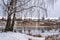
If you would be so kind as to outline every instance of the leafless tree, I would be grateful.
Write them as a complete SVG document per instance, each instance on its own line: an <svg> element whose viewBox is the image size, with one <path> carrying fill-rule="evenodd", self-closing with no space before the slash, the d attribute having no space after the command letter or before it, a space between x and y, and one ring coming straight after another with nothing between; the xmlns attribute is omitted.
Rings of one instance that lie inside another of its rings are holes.
<svg viewBox="0 0 60 40"><path fill-rule="evenodd" d="M7 5L4 0L2 0L5 8L6 8L6 11L8 15L7 17L7 21L5 31L13 31L13 30L15 19L16 13L17 15L19 11L22 15L22 13L20 12L26 11L30 9L38 8L44 10L45 12L46 13L47 13L47 9L41 6L42 5L44 4L40 3L39 5L30 5L29 2L33 1L31 0L9 0L11 1L7 0ZM13 18L11 22L11 17L13 14ZM27 5L28 5L28 6L27 7Z"/></svg>

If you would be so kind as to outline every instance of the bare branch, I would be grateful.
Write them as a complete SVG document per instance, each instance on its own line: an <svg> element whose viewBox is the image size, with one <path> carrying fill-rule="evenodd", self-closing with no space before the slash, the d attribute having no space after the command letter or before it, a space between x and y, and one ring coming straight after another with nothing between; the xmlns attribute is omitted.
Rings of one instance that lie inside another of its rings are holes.
<svg viewBox="0 0 60 40"><path fill-rule="evenodd" d="M12 12L13 10L13 12L9 14L9 16L13 14L15 9L15 8L23 6L29 2L31 1L29 0L26 2L25 3L13 8ZM15 12L20 12L26 9L27 9L29 8L24 8L18 11Z"/></svg>
<svg viewBox="0 0 60 40"><path fill-rule="evenodd" d="M13 9L13 10L18 7L24 6L25 5L32 0L29 0L23 4L20 5L14 8ZM20 2L21 2L21 1L20 0Z"/></svg>
<svg viewBox="0 0 60 40"><path fill-rule="evenodd" d="M39 6L32 6L28 8L24 8L18 11L16 11L17 13L22 11L27 10L32 8L37 7L45 11L46 15L46 18L48 16L47 13L47 9Z"/></svg>
<svg viewBox="0 0 60 40"><path fill-rule="evenodd" d="M29 0L23 4L22 4L17 7L20 7L26 4L32 0Z"/></svg>
<svg viewBox="0 0 60 40"><path fill-rule="evenodd" d="M4 1L5 0L2 0L5 7L7 7L7 6Z"/></svg>
<svg viewBox="0 0 60 40"><path fill-rule="evenodd" d="M39 8L45 11L46 13L47 14L47 9L40 6L32 6L27 8L23 8L20 10L16 11L16 13L26 10L30 9L36 7L34 8ZM30 3L30 0L28 1L23 4L18 6L19 7L20 7L28 3L29 1ZM11 14L9 14L9 16L13 14L14 12L15 6L14 9L13 9ZM47 16L47 15L46 15L46 16Z"/></svg>
<svg viewBox="0 0 60 40"><path fill-rule="evenodd" d="M26 10L36 7L40 8L41 9L46 11L48 10L44 8L39 6L32 6L28 8L24 8L18 11L15 12L20 12Z"/></svg>

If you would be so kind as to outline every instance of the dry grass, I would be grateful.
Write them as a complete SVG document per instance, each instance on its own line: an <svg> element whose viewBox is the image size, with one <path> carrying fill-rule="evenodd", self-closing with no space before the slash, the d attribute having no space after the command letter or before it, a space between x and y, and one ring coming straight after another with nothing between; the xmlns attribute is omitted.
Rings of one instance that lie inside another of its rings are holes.
<svg viewBox="0 0 60 40"><path fill-rule="evenodd" d="M60 37L54 36L48 36L48 38L47 36L45 40L60 40Z"/></svg>

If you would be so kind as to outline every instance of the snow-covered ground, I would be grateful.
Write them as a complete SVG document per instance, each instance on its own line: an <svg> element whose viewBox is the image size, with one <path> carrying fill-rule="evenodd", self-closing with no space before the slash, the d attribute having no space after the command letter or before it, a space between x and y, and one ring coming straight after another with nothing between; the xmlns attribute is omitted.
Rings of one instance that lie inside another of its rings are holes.
<svg viewBox="0 0 60 40"><path fill-rule="evenodd" d="M0 40L30 40L28 39L37 40L45 40L45 38L44 37L38 38L39 37L34 37L27 35L19 33L11 32L3 32L1 33L0 34Z"/></svg>
<svg viewBox="0 0 60 40"><path fill-rule="evenodd" d="M51 31L44 30L44 32L42 32L39 30L40 31L36 30L35 31L31 31L31 34L34 35L39 34L43 37L46 37L52 35L56 35L60 34L59 30L54 31L56 30L49 30Z"/></svg>
<svg viewBox="0 0 60 40"><path fill-rule="evenodd" d="M8 33L0 33L0 40L28 40L28 38L23 34L10 32L6 32Z"/></svg>
<svg viewBox="0 0 60 40"><path fill-rule="evenodd" d="M31 29L30 34L34 35L39 34L43 37L51 36L52 35L56 35L60 34L59 30L57 30L55 31L54 29L49 31L46 30L45 29L43 33L41 30L32 30ZM28 30L24 30L26 31L22 30L22 33L27 34L29 34ZM19 32L18 30L17 32Z"/></svg>
<svg viewBox="0 0 60 40"><path fill-rule="evenodd" d="M25 32L23 29L21 34L18 30L18 32L3 32L0 30L1 31L0 34L0 40L30 40L28 39L37 40L45 40L45 37L53 35L57 35L60 34L59 30L60 30L60 29L56 30L55 29L49 30L51 31L44 30L44 32L41 31L43 30L31 30L30 34L31 33L33 35L39 34L43 37L37 38L39 37L33 37L25 34L28 34L28 30L26 28ZM0 29L5 29L2 27L0 27Z"/></svg>

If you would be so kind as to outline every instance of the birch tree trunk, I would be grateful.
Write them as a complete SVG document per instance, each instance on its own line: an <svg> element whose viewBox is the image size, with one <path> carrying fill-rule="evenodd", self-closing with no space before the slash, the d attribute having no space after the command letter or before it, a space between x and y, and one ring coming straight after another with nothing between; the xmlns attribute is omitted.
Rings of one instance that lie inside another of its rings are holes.
<svg viewBox="0 0 60 40"><path fill-rule="evenodd" d="M7 31L12 31L11 24L11 15L10 15L13 8L13 0L11 0L10 3L9 5L8 3L8 14L7 21L5 29L5 33Z"/></svg>
<svg viewBox="0 0 60 40"><path fill-rule="evenodd" d="M13 29L15 22L15 20L16 16L15 18L16 12L16 6L17 0L14 0L14 5L13 6L15 9L13 15L13 17L11 27L12 32L13 30Z"/></svg>

